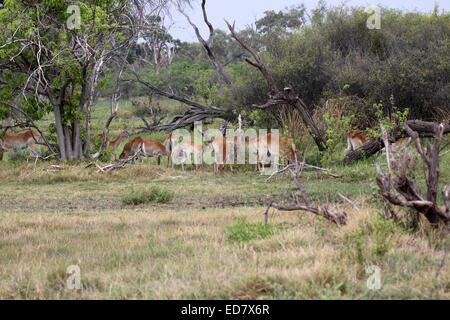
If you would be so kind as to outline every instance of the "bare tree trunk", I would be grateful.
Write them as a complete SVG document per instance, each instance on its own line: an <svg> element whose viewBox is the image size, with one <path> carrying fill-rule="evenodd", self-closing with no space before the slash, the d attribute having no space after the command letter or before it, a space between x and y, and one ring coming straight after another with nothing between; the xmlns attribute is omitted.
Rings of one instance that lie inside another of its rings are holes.
<svg viewBox="0 0 450 320"><path fill-rule="evenodd" d="M71 161L74 159L73 154L72 146L71 141L71 136L69 127L65 126L64 127L64 133L66 152L67 160Z"/></svg>
<svg viewBox="0 0 450 320"><path fill-rule="evenodd" d="M60 159L63 161L68 160L67 157L65 143L64 130L62 124L62 118L61 111L59 105L54 105L54 112L56 129L57 133L58 143L60 151Z"/></svg>

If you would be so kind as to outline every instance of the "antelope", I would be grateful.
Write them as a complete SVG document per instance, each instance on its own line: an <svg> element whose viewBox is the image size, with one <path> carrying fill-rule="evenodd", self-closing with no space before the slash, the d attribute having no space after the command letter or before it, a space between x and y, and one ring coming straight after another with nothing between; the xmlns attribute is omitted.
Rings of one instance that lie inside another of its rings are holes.
<svg viewBox="0 0 450 320"><path fill-rule="evenodd" d="M353 134L348 135L347 138L348 148L343 152L347 153L351 151L357 150L359 148L364 144L370 140L371 139L365 136L361 133L357 131L354 131Z"/></svg>
<svg viewBox="0 0 450 320"><path fill-rule="evenodd" d="M411 140L411 137L403 137L394 142L395 143L390 144L391 149L390 150L395 153L399 152L404 149L408 145ZM380 155L384 152L385 152L386 148L384 147L380 152L379 156Z"/></svg>
<svg viewBox="0 0 450 320"><path fill-rule="evenodd" d="M169 166L170 161L172 164L172 168L174 168L174 164L172 158L172 153L175 146L178 142L178 137L172 133L170 133L167 137L164 144L166 149L168 153L168 158L167 167L169 167Z"/></svg>
<svg viewBox="0 0 450 320"><path fill-rule="evenodd" d="M10 135L6 135L4 141L0 140L0 160L3 160L3 153L11 150L12 149L17 148L24 149L28 147L37 158L38 154L37 145L36 143L41 139L41 135L35 131L30 129L30 130L16 134Z"/></svg>
<svg viewBox="0 0 450 320"><path fill-rule="evenodd" d="M180 160L182 167L182 171L184 171L184 165L187 159L191 157L192 153L194 156L195 169L197 170L199 165L202 161L202 156L205 148L202 144L198 144L194 142L182 142L176 144L173 149L171 154L172 160L172 166L173 164L173 160L176 155L177 158L181 156Z"/></svg>
<svg viewBox="0 0 450 320"><path fill-rule="evenodd" d="M112 150L110 151L110 155L114 157L115 160L116 158L116 154L115 156L114 151L118 148L122 141L124 137L127 138L129 137L129 133L125 130L119 129L119 133L118 137L114 140L109 140L109 139L105 134L104 132L98 135L102 138L102 142L104 140L106 140L107 146L106 144L106 149L109 149L107 148L112 147Z"/></svg>
<svg viewBox="0 0 450 320"><path fill-rule="evenodd" d="M145 157L154 157L158 165L160 165L160 160L161 156L169 156L168 152L162 143L158 141L153 141L144 139L140 137L137 137L125 144L122 154L120 155L120 159L130 156L136 153L138 158L141 163L143 162L141 155Z"/></svg>
<svg viewBox="0 0 450 320"><path fill-rule="evenodd" d="M214 172L218 172L223 173L224 164L226 163L226 159L229 158L230 152L232 149L236 153L236 146L237 136L235 136L233 140L228 140L220 134L215 137L213 140L206 138L210 143L204 148L205 152L209 152L212 149L214 152ZM230 162L230 169L233 173L233 168Z"/></svg>
<svg viewBox="0 0 450 320"><path fill-rule="evenodd" d="M260 165L262 161L267 155L268 151L271 155L275 155L278 159L281 151L288 159L291 163L295 163L296 153L296 148L294 143L292 139L285 136L278 136L271 133L267 133L269 134L254 138L249 141L249 147L251 151L256 153L256 170L260 170ZM276 147L276 140L278 140L278 153ZM262 164L262 168L264 168L264 164Z"/></svg>
<svg viewBox="0 0 450 320"><path fill-rule="evenodd" d="M214 172L218 172L223 173L224 166L233 154L234 156L233 161L236 161L238 156L238 136L236 135L231 138L226 138L222 135L218 135L213 139L206 134L202 134L205 138L207 143L209 143L205 148L205 152L212 150L214 151ZM250 140L248 136L243 136L244 148L248 148ZM233 172L233 168L232 163L229 163L231 172Z"/></svg>

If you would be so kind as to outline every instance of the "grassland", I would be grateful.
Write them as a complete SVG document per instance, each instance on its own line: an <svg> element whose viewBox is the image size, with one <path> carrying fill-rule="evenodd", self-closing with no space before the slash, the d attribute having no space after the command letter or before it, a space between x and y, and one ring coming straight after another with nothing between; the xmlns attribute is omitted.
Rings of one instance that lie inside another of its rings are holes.
<svg viewBox="0 0 450 320"><path fill-rule="evenodd" d="M314 204L330 202L337 210L345 210L349 217L347 226L339 227L307 212L280 212L273 209L269 216L269 233L261 229L265 207L269 200L276 199L278 203L289 203L296 187L288 176L281 176L266 182L267 177L258 175L248 166L238 168L234 173L214 174L211 167L204 166L198 171L166 168L165 158L161 167L156 166L153 159L106 174L96 172L95 167L85 168L86 162L63 164L63 171L52 173L43 171L52 162L38 162L35 169L32 162L10 160L0 163L0 299L320 299L450 299L450 269L447 255L449 239L440 232L429 228L424 220L413 230L408 223L397 224L382 218L382 201L372 194L376 191L374 161L365 161L353 166L331 168L341 178L335 178L313 171L306 171L303 177L306 190ZM156 187L172 195L166 201L129 205L123 199L138 190L151 190ZM66 285L69 265L79 265L81 272L82 290L70 290ZM374 264L380 268L382 289L368 290L366 267ZM444 156L441 166L441 187L450 181L450 156ZM338 191L352 199L361 210L357 210L336 195ZM111 127L113 136L118 128L126 122L114 121ZM161 140L165 135L156 133L152 138ZM407 212L401 211L400 215L406 220Z"/></svg>

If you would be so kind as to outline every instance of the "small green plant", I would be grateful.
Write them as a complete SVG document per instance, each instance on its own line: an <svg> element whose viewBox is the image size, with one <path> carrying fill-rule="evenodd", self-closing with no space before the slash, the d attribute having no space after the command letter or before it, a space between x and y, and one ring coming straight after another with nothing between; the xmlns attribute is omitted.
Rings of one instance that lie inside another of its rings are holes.
<svg viewBox="0 0 450 320"><path fill-rule="evenodd" d="M388 251L390 247L389 239L391 235L394 231L395 226L392 220L386 220L383 218L377 218L379 219L372 220L369 224L369 231L372 235L375 242L374 246L372 248L372 252L378 257L383 257Z"/></svg>
<svg viewBox="0 0 450 320"><path fill-rule="evenodd" d="M262 239L270 236L274 234L273 225L268 223L266 230L262 222L253 223L247 222L246 217L242 217L233 225L227 226L226 231L228 240L232 242L247 242L256 239Z"/></svg>
<svg viewBox="0 0 450 320"><path fill-rule="evenodd" d="M322 152L321 165L324 166L328 166L342 162L344 158L344 151L346 143L347 135L350 130L351 124L354 120L353 114L348 116L343 114L342 107L339 103L345 103L340 101L336 102L332 101L330 105L331 110L324 113L323 117L327 125L326 134L328 138L326 142L326 151Z"/></svg>
<svg viewBox="0 0 450 320"><path fill-rule="evenodd" d="M122 204L127 205L135 205L151 203L166 203L172 200L174 195L173 191L156 187L154 186L149 189L136 191L133 189L131 193L123 197L122 198Z"/></svg>
<svg viewBox="0 0 450 320"><path fill-rule="evenodd" d="M348 235L347 236L347 240L349 240L349 242L354 244L355 252L355 258L357 262L361 265L363 265L365 260L364 252L365 242L365 234L364 230L361 229Z"/></svg>

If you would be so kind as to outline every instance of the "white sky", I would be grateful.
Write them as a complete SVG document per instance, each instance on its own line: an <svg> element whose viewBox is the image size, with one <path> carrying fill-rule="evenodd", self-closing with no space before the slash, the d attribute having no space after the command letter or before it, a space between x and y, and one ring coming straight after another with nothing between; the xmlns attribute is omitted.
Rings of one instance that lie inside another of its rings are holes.
<svg viewBox="0 0 450 320"><path fill-rule="evenodd" d="M261 18L265 10L281 10L288 6L298 5L304 3L308 11L317 7L318 0L214 0L208 0L206 5L208 18L216 29L228 30L223 20L225 17L231 24L235 20L237 31ZM450 0L440 0L436 1L420 0L349 0L345 2L347 6L362 6L367 7L371 5L378 4L390 8L401 9L407 11L418 11L428 13L433 11L435 3L437 3L441 12L443 8L446 12L450 11ZM191 26L187 22L184 16L183 16L174 9L172 13L173 24L170 29L170 33L175 37L183 41L196 42L197 40ZM187 10L193 21L199 28L203 36L207 37L208 33L207 29L203 21L201 7L201 0L196 0L193 4L193 10ZM341 4L343 0L326 0L327 6L335 6Z"/></svg>

